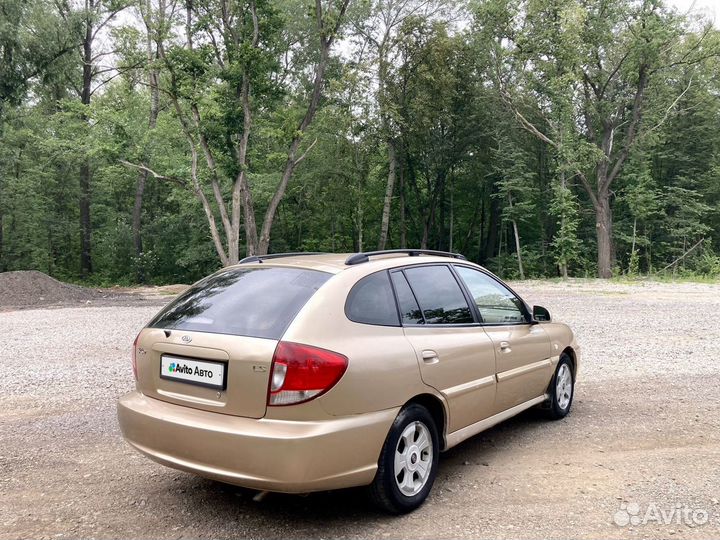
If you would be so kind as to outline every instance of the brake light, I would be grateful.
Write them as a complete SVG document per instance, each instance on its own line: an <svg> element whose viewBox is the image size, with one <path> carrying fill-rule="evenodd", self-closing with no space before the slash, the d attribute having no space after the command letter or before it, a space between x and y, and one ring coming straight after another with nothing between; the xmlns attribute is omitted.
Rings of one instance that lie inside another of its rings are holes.
<svg viewBox="0 0 720 540"><path fill-rule="evenodd" d="M140 336L139 332L133 343L132 350L132 367L134 378L137 382L138 379L137 364L137 344Z"/></svg>
<svg viewBox="0 0 720 540"><path fill-rule="evenodd" d="M340 379L346 370L348 361L347 357L328 350L290 342L279 342L273 357L268 395L268 404L274 406L295 404L311 400L330 390Z"/></svg>

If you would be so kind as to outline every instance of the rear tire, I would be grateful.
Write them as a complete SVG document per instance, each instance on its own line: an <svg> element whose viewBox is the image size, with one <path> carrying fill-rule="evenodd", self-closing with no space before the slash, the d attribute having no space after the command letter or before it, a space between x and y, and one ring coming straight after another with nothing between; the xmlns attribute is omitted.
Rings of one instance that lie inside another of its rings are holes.
<svg viewBox="0 0 720 540"><path fill-rule="evenodd" d="M555 373L551 381L549 389L550 399L546 411L547 417L552 420L558 420L563 418L569 413L574 396L574 375L572 367L572 362L568 354L563 353L560 357Z"/></svg>
<svg viewBox="0 0 720 540"><path fill-rule="evenodd" d="M376 475L370 487L370 496L376 506L385 511L394 514L403 514L418 508L426 499L433 485L437 472L439 452L439 442L437 428L429 411L419 404L411 404L399 412L391 428L381 451Z"/></svg>

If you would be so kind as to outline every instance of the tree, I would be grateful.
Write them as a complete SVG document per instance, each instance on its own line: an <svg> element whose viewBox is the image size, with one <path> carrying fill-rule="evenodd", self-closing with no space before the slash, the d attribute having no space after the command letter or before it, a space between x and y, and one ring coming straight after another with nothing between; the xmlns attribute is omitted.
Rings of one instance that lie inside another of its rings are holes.
<svg viewBox="0 0 720 540"><path fill-rule="evenodd" d="M370 62L376 70L377 84L376 102L380 124L381 135L387 154L387 179L383 202L378 249L383 250L387 244L391 209L398 169L401 165L399 161L399 134L397 113L390 95L391 78L398 67L397 45L398 33L404 22L411 18L429 21L446 14L447 6L443 0L376 0L367 4L367 10L359 11L353 22L355 31L361 38L361 50L368 48L373 52Z"/></svg>
<svg viewBox="0 0 720 540"><path fill-rule="evenodd" d="M552 241L552 246L555 252L555 261L563 278L568 278L570 264L578 259L581 247L581 243L577 233L580 220L578 214L578 206L577 199L567 182L567 171L560 169L558 173L558 177L554 184L553 189L552 203L550 207L550 212L556 219L557 229Z"/></svg>
<svg viewBox="0 0 720 540"><path fill-rule="evenodd" d="M0 145L5 143L3 136L9 110L21 104L37 77L43 77L51 64L74 49L75 43L71 36L53 14L48 3L43 1L30 3L20 0L0 0ZM4 270L3 243L3 234L4 210L2 202L5 183L0 169L0 271Z"/></svg>
<svg viewBox="0 0 720 540"><path fill-rule="evenodd" d="M499 177L498 192L494 195L505 205L502 212L503 218L509 221L512 225L513 235L518 266L518 274L520 279L525 279L525 273L523 268L521 242L518 223L526 220L534 211L534 202L535 190L533 186L534 175L529 165L529 155L506 133L497 133L496 138L498 145L495 151L495 174Z"/></svg>
<svg viewBox="0 0 720 540"><path fill-rule="evenodd" d="M294 171L305 158L313 143L301 150L305 135L319 107L326 73L330 60L330 50L342 23L349 0L343 0L336 6L332 4L326 9L319 0L314 5L315 28L311 35L317 46L311 87L304 112L290 132L280 179L268 203L259 233L256 221L256 207L249 179L250 171L249 158L251 135L255 126L254 115L262 109L261 103L272 98L276 90L272 81L280 55L288 52L278 34L278 15L272 5L254 1L236 4L224 0L220 2L195 2L188 4L184 44L167 46L165 38L158 41L158 51L168 75L167 93L186 137L191 156L190 186L205 211L214 245L223 265L235 264L239 259L239 239L242 213L247 255L267 253L274 219ZM198 147L203 156L208 172L214 205L205 193L201 178ZM223 190L223 176L233 176L230 200L226 202ZM220 86L208 92L207 87L217 80L223 81ZM217 225L218 215L225 238L224 243Z"/></svg>
<svg viewBox="0 0 720 540"><path fill-rule="evenodd" d="M159 56L158 39L154 39L154 32L164 35L167 31L166 24L166 0L158 0L157 9L154 9L152 0L146 0L138 6L145 28L145 47L147 80L150 96L150 102L148 114L148 127L151 133L156 128L160 105L159 72L158 66ZM146 280L143 261L144 253L142 237L142 214L144 193L149 174L147 169L139 169L137 178L133 208L132 221L133 240L135 251L135 255L138 261L137 270L137 280L142 283ZM146 153L142 162L148 165L150 156Z"/></svg>
<svg viewBox="0 0 720 540"><path fill-rule="evenodd" d="M497 82L502 95L522 126L541 140L559 150L558 136L569 130L581 142L575 163L576 175L580 180L595 211L596 223L598 275L604 278L611 277L615 258L613 241L612 188L636 142L649 127L643 126L642 122L647 104L647 88L656 80L665 77L671 67L694 64L715 53L715 47L705 50L711 30L708 26L698 35L692 33L686 24L673 13L666 10L658 0L644 0L638 3L622 0L587 4L564 0L512 3L501 0L489 0L477 11L481 23L492 27ZM554 89L547 90L545 83L557 73L557 57L568 34L577 38L569 68L575 76L566 81L563 101L572 103L571 123L554 121L553 112L562 106ZM536 93L538 109L542 122L532 121L524 114L517 95L520 90Z"/></svg>
<svg viewBox="0 0 720 540"><path fill-rule="evenodd" d="M80 101L80 119L87 124L89 120L88 108L94 93L114 78L117 71L115 66L99 63L115 52L102 46L98 47L98 41L108 30L115 17L128 6L129 0L84 0L79 8L67 2L56 2L57 8L62 19L75 35L79 57L80 75L69 70L65 74L67 83L76 93ZM93 167L91 158L88 154L82 161L79 168L80 254L81 276L86 277L92 273L92 255L91 190Z"/></svg>
<svg viewBox="0 0 720 540"><path fill-rule="evenodd" d="M392 98L392 107L397 110L401 161L408 193L414 212L409 218L416 223L417 235L415 243L426 249L431 244L440 247L446 246L448 242L446 211L450 197L453 177L459 174L465 161L470 157L474 146L483 134L475 105L476 86L464 76L472 63L471 50L460 36L451 36L445 23L417 18L410 18L404 22L398 37L398 68L388 91Z"/></svg>

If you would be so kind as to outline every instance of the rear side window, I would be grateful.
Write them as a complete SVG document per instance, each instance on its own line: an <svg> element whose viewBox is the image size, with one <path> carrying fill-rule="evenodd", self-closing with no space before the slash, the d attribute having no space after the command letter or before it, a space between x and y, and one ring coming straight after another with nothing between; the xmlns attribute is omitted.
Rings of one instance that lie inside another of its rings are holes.
<svg viewBox="0 0 720 540"><path fill-rule="evenodd" d="M394 297L387 272L383 271L367 276L358 281L352 288L348 296L345 307L346 316L353 322L368 324L388 326L399 326L399 320Z"/></svg>
<svg viewBox="0 0 720 540"><path fill-rule="evenodd" d="M262 338L279 339L305 303L332 276L328 273L305 269L270 267L235 268L219 272L197 283L168 306L149 323L149 327L237 335Z"/></svg>
<svg viewBox="0 0 720 540"><path fill-rule="evenodd" d="M474 322L469 306L461 289L448 266L423 266L421 267L406 268L404 272L425 318L426 324L461 324Z"/></svg>

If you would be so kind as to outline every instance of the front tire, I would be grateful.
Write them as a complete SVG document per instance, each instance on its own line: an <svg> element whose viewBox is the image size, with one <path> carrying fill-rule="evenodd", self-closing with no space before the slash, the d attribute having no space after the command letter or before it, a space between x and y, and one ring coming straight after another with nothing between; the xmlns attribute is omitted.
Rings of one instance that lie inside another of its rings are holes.
<svg viewBox="0 0 720 540"><path fill-rule="evenodd" d="M552 420L558 420L563 418L569 413L572 403L574 395L574 376L571 360L568 354L563 353L560 357L557 367L549 388L550 400L547 410L547 416Z"/></svg>
<svg viewBox="0 0 720 540"><path fill-rule="evenodd" d="M439 442L437 428L429 411L418 404L411 404L402 410L396 418L392 426L382 449L375 478L370 487L370 493L374 503L384 511L394 514L407 513L419 507L426 499L433 485L437 472L439 452Z"/></svg>

